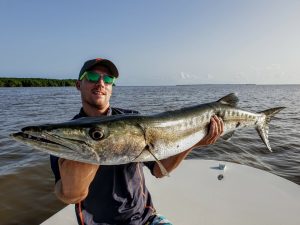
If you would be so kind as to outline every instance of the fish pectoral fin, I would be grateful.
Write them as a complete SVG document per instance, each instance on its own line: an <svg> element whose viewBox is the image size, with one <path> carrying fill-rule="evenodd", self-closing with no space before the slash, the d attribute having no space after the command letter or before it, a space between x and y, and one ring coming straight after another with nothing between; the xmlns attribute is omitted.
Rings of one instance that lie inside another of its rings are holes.
<svg viewBox="0 0 300 225"><path fill-rule="evenodd" d="M235 131L232 131L227 133L221 137L223 140L229 141L232 137Z"/></svg>
<svg viewBox="0 0 300 225"><path fill-rule="evenodd" d="M166 176L170 177L169 173L164 166L154 154L151 150L151 147L148 145L147 144L144 150L148 151L153 157L158 165L160 169L162 174L165 176Z"/></svg>
<svg viewBox="0 0 300 225"><path fill-rule="evenodd" d="M218 102L222 104L231 105L229 106L236 107L239 100L236 94L234 93L230 93L232 94L229 94L223 97L216 102Z"/></svg>

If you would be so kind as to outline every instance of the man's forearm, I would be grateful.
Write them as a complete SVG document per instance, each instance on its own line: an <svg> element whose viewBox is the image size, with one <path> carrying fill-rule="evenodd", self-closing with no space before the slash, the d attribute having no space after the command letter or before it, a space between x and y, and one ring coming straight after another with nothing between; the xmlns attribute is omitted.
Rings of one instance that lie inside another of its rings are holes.
<svg viewBox="0 0 300 225"><path fill-rule="evenodd" d="M94 178L96 173L99 168L99 165L95 165L78 162L64 159L59 159L59 167L61 179L56 183L55 188L55 193L59 199L66 203L76 203L86 198L88 194L89 187Z"/></svg>
<svg viewBox="0 0 300 225"><path fill-rule="evenodd" d="M58 199L67 204L74 204L79 202L85 199L88 193L89 192L83 193L81 194L83 195L78 195L74 196L70 195L72 193L65 194L67 193L64 193L61 180L59 180L55 185L55 189L54 191Z"/></svg>

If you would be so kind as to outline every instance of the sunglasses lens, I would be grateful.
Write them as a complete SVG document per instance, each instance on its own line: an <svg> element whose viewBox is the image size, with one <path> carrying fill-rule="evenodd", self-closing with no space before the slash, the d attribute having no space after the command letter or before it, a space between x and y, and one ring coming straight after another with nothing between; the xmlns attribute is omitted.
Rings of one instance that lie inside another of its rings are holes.
<svg viewBox="0 0 300 225"><path fill-rule="evenodd" d="M98 81L100 80L102 75L97 73L88 71L89 72L85 72L80 80L82 80L85 76L87 80L94 83L100 82ZM112 77L108 75L103 75L103 79L104 83L109 84L113 84L115 80L115 77Z"/></svg>
<svg viewBox="0 0 300 225"><path fill-rule="evenodd" d="M106 75L104 75L103 78L104 83L109 84L113 84L115 79L116 78Z"/></svg>
<svg viewBox="0 0 300 225"><path fill-rule="evenodd" d="M101 75L96 73L90 72L88 72L86 76L87 80L91 82L97 83L101 77Z"/></svg>

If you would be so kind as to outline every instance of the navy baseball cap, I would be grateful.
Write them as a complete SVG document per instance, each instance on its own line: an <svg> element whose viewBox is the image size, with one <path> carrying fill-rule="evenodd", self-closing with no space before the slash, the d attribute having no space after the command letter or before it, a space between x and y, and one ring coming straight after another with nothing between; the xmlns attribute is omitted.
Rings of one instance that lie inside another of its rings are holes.
<svg viewBox="0 0 300 225"><path fill-rule="evenodd" d="M80 79L81 75L85 72L89 70L93 67L97 65L100 65L105 67L110 71L112 76L118 78L119 75L117 67L109 60L100 58L95 58L97 59L93 59L86 61L80 71L78 79Z"/></svg>

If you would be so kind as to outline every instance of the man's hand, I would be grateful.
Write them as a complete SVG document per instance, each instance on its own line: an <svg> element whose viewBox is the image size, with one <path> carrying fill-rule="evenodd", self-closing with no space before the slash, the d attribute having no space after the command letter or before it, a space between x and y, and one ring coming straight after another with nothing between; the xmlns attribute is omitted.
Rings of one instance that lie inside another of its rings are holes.
<svg viewBox="0 0 300 225"><path fill-rule="evenodd" d="M88 164L75 161L68 160L60 158L58 162L59 163L59 167L61 179L56 183L55 190L57 197L61 200L66 203L76 203L82 200L87 197L89 186L93 180L98 169L99 165Z"/></svg>
<svg viewBox="0 0 300 225"><path fill-rule="evenodd" d="M211 122L210 122L208 134L199 142L194 146L196 147L203 146L211 144L214 144L217 140L222 134L224 130L224 125L223 120L219 117L215 115L211 117Z"/></svg>

